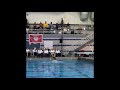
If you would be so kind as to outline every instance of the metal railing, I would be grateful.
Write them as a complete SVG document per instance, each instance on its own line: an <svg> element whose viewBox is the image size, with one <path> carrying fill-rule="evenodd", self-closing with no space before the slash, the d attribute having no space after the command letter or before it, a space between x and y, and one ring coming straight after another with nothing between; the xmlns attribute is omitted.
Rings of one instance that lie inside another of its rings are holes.
<svg viewBox="0 0 120 90"><path fill-rule="evenodd" d="M57 30L55 29L26 29L26 34L62 34L62 29ZM93 31L86 30L72 29L63 29L63 34L86 34L93 33Z"/></svg>
<svg viewBox="0 0 120 90"><path fill-rule="evenodd" d="M57 24L52 24L55 26L51 29L50 28L48 29L45 28L41 29L35 29L33 28L34 24L30 24L29 26L30 27L26 29L26 33L34 33L47 34L62 34L62 30L63 28L63 34L79 34L86 33L86 31L91 31L92 30L93 32L94 28L93 25L91 28L90 25L86 25L74 24L70 24L70 26L67 26L67 24L64 24L63 27L59 26L62 24L58 24L59 25L57 30L55 25ZM35 24L38 25L40 24ZM84 29L85 27L85 31Z"/></svg>
<svg viewBox="0 0 120 90"><path fill-rule="evenodd" d="M83 48L83 45L89 44L90 41L93 42L92 40L94 40L94 34L90 34L92 35L89 35L84 38L81 39L84 39L82 42L78 41L74 43L71 43L72 48L71 46L71 48L67 47L63 48L64 51L69 51L67 50L74 51L78 51L76 49L80 50L81 48L82 46ZM74 46L76 45L82 45L80 46Z"/></svg>

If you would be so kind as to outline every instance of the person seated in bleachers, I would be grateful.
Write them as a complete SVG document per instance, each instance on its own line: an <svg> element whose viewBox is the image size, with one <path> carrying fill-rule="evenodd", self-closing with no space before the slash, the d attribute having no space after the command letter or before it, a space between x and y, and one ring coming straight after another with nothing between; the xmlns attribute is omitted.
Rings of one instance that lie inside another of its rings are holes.
<svg viewBox="0 0 120 90"><path fill-rule="evenodd" d="M36 21L35 23L34 21L33 29L37 29Z"/></svg>
<svg viewBox="0 0 120 90"><path fill-rule="evenodd" d="M58 57L58 51L59 50L55 49L56 57Z"/></svg>
<svg viewBox="0 0 120 90"><path fill-rule="evenodd" d="M33 25L29 25L29 29L33 29L35 27Z"/></svg>
<svg viewBox="0 0 120 90"><path fill-rule="evenodd" d="M56 51L53 49L52 48L50 52L53 53Z"/></svg>
<svg viewBox="0 0 120 90"><path fill-rule="evenodd" d="M43 56L43 52L42 49L38 49L38 55L36 56L41 57Z"/></svg>
<svg viewBox="0 0 120 90"><path fill-rule="evenodd" d="M61 18L61 28L64 23L63 18Z"/></svg>
<svg viewBox="0 0 120 90"><path fill-rule="evenodd" d="M39 24L36 24L36 29L39 29Z"/></svg>
<svg viewBox="0 0 120 90"><path fill-rule="evenodd" d="M45 49L44 52L44 56L47 57L48 57L48 49Z"/></svg>
<svg viewBox="0 0 120 90"><path fill-rule="evenodd" d="M54 27L52 23L52 21L49 25L49 29L50 27L51 31Z"/></svg>
<svg viewBox="0 0 120 90"><path fill-rule="evenodd" d="M50 56L55 52L52 48L49 52L50 52Z"/></svg>
<svg viewBox="0 0 120 90"><path fill-rule="evenodd" d="M51 54L50 49L48 47L48 55L50 58Z"/></svg>
<svg viewBox="0 0 120 90"><path fill-rule="evenodd" d="M46 28L47 30L48 26L48 23L45 21L44 25L43 23L43 28Z"/></svg>
<svg viewBox="0 0 120 90"><path fill-rule="evenodd" d="M70 25L68 21L67 27L67 31L71 30L70 29Z"/></svg>
<svg viewBox="0 0 120 90"><path fill-rule="evenodd" d="M56 50L56 52L57 56L61 56L61 54L60 50Z"/></svg>
<svg viewBox="0 0 120 90"><path fill-rule="evenodd" d="M27 47L26 52L28 58L30 55L30 51Z"/></svg>
<svg viewBox="0 0 120 90"><path fill-rule="evenodd" d="M39 29L43 29L43 24L44 23L40 22L39 27Z"/></svg>
<svg viewBox="0 0 120 90"><path fill-rule="evenodd" d="M34 57L37 56L37 50L34 46L34 48L32 52Z"/></svg>
<svg viewBox="0 0 120 90"><path fill-rule="evenodd" d="M30 58L33 54L32 51L32 49L29 49L30 56L29 54Z"/></svg>
<svg viewBox="0 0 120 90"><path fill-rule="evenodd" d="M61 18L61 26L62 28L64 23L63 18Z"/></svg>
<svg viewBox="0 0 120 90"><path fill-rule="evenodd" d="M58 31L59 26L57 22L56 24L56 28Z"/></svg>

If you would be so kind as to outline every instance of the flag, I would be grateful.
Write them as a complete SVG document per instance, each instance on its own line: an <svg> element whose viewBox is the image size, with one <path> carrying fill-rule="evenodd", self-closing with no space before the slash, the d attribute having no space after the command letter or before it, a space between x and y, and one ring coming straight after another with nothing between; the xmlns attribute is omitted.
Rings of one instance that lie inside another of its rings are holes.
<svg viewBox="0 0 120 90"><path fill-rule="evenodd" d="M43 35L41 34L29 34L29 44L33 43L37 44L38 43L42 43L43 41Z"/></svg>

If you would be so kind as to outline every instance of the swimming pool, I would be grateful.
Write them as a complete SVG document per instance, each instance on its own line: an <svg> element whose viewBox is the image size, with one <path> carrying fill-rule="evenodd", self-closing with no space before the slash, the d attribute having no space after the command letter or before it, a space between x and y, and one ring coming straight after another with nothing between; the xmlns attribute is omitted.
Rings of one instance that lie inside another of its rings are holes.
<svg viewBox="0 0 120 90"><path fill-rule="evenodd" d="M26 63L26 78L94 78L94 61L90 61L78 60L58 60L55 62L54 62L50 60L38 60L30 59L32 60L27 60Z"/></svg>

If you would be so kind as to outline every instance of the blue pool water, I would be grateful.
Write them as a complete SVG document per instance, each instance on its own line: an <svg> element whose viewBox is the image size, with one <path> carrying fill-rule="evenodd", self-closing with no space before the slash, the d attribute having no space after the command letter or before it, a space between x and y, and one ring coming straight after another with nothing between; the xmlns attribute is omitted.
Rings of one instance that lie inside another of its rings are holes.
<svg viewBox="0 0 120 90"><path fill-rule="evenodd" d="M54 62L50 60L27 60L26 63L26 78L94 78L94 62L92 61L75 60L58 60L55 62Z"/></svg>

